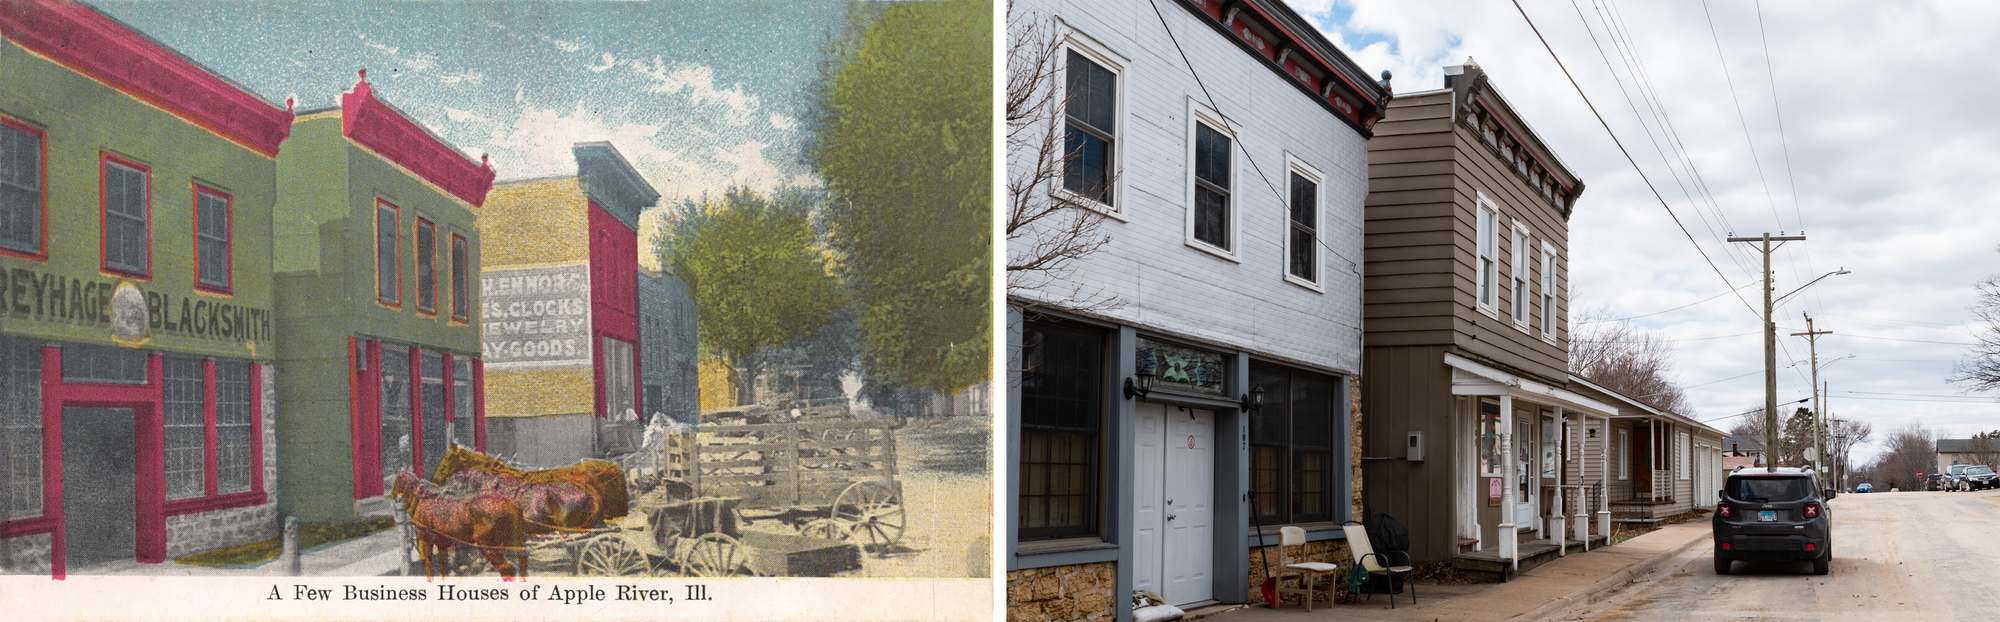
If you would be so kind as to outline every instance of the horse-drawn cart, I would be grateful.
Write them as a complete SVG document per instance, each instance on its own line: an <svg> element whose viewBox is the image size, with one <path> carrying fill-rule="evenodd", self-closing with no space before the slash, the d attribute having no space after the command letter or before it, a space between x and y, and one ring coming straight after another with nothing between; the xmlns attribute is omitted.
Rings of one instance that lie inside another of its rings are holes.
<svg viewBox="0 0 2000 622"><path fill-rule="evenodd" d="M811 538L852 542L879 553L897 545L903 537L906 523L901 484L897 478L897 460L893 426L890 422L854 418L843 408L776 410L757 405L705 411L697 428L664 436L664 473L687 482L696 495L740 499L738 507L747 522L775 521Z"/></svg>

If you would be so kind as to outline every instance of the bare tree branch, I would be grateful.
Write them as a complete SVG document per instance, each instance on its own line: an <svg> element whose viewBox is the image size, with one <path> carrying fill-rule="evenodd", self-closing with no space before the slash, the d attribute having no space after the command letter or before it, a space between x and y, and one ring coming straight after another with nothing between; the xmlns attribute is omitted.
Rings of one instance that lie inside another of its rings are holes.
<svg viewBox="0 0 2000 622"><path fill-rule="evenodd" d="M1684 390L1672 380L1675 353L1671 345L1658 334L1640 329L1628 321L1613 321L1607 309L1584 311L1581 322L1574 322L1569 355L1571 372L1666 412L1685 414L1693 411Z"/></svg>
<svg viewBox="0 0 2000 622"><path fill-rule="evenodd" d="M1063 77L1062 40L1052 21L1032 12L1015 13L1010 5L1007 91L1005 95L1008 151L1007 294L1011 304L1023 309L1050 308L1084 312L1112 310L1124 306L1120 300L1074 278L1080 260L1109 246L1110 237L1101 230L1105 207L1089 199L1116 182L1115 173L1101 187L1081 188L1082 192L1064 190L1064 174L1076 153L1066 152L1064 126L1068 101L1056 81Z"/></svg>
<svg viewBox="0 0 2000 622"><path fill-rule="evenodd" d="M1967 358L1957 364L1948 380L1972 392L1989 392L2000 390L2000 273L1989 276L1975 284L1976 302L1968 308L1977 318L1980 325L1974 332L1975 343L1970 348Z"/></svg>

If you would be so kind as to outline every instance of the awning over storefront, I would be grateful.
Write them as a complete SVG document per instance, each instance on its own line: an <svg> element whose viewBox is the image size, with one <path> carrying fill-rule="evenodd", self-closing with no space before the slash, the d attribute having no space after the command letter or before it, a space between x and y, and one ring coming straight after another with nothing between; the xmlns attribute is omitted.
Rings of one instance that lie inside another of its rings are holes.
<svg viewBox="0 0 2000 622"><path fill-rule="evenodd" d="M1581 411L1597 417L1608 417L1617 414L1617 408L1569 390L1555 387L1500 370L1451 353L1445 353L1445 363L1453 369L1452 394L1475 396L1507 396L1570 410Z"/></svg>

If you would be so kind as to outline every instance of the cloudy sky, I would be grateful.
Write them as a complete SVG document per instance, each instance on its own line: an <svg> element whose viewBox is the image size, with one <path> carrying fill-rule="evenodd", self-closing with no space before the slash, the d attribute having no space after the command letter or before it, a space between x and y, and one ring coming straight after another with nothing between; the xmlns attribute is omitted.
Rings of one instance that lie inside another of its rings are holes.
<svg viewBox="0 0 2000 622"><path fill-rule="evenodd" d="M806 91L816 78L821 46L843 26L845 3L838 0L745 2L726 7L696 0L633 2L237 2L99 0L93 5L270 100L297 96L300 109L328 107L355 84L356 69L366 67L376 92L474 159L487 152L501 180L574 173L569 147L577 141L611 140L668 199L717 192L733 183L758 188L817 184L798 157Z"/></svg>
<svg viewBox="0 0 2000 622"><path fill-rule="evenodd" d="M2000 126L1990 108L2000 89L1984 67L1999 56L2000 4L1976 2L1897 2L1776 0L1760 7L1744 0L1673 1L1519 0L1526 12L1696 241L1688 241L1597 121L1512 3L1505 0L1292 0L1292 5L1373 74L1390 69L1400 92L1441 88L1443 67L1474 57L1544 139L1588 183L1571 223L1572 314L1599 307L1659 331L1679 350L1679 381L1689 388L1701 419L1725 417L1763 404L1757 253L1726 236L1805 231L1808 241L1787 245L1772 258L1779 296L1843 266L1853 274L1826 278L1779 308L1779 401L1809 397L1807 347L1803 315L1811 312L1820 331L1819 354L1835 417L1869 420L1878 435L1915 421L1958 436L2000 428L2000 405L1985 397L1967 397L1945 379L1970 342L1972 283L2000 270Z"/></svg>

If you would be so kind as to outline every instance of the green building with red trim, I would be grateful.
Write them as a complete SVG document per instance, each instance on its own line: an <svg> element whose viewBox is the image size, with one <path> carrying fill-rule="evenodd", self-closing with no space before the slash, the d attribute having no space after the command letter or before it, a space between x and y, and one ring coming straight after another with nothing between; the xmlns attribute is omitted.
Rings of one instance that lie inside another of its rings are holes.
<svg viewBox="0 0 2000 622"><path fill-rule="evenodd" d="M288 376L278 388L281 513L311 522L347 520L381 507L385 478L406 467L426 476L452 443L483 449L485 441L479 313L479 211L495 175L483 161L473 162L376 95L364 72L335 108L300 112L279 162L274 242L285 251L275 258L277 326L283 336L276 357Z"/></svg>

